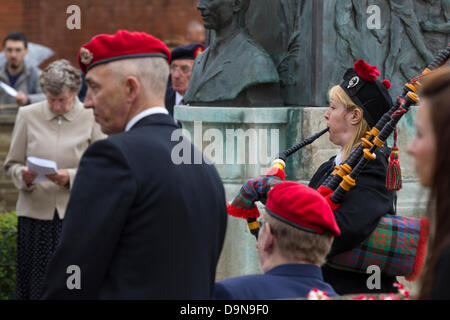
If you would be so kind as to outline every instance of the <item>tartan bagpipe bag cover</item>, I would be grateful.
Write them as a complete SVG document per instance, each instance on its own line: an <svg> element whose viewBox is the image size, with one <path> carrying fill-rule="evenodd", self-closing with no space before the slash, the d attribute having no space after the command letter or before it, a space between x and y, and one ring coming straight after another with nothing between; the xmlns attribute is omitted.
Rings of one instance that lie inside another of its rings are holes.
<svg viewBox="0 0 450 320"><path fill-rule="evenodd" d="M327 263L334 268L346 270L366 273L367 268L372 265L377 265L383 273L393 276L405 276L407 280L412 281L416 279L420 274L423 266L428 237L429 227L429 221L425 218L413 218L394 215L388 215L381 218L374 232L364 241L357 247L349 251L334 256L328 259Z"/></svg>

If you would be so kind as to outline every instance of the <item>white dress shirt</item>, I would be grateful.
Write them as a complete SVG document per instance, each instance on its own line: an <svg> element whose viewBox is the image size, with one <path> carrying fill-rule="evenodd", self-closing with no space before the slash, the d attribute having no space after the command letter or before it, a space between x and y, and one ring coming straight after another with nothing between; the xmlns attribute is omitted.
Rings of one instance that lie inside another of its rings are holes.
<svg viewBox="0 0 450 320"><path fill-rule="evenodd" d="M147 116L154 114L162 113L163 114L169 114L166 108L161 106L162 107L158 106L156 107L152 107L145 110L139 113L130 120L126 126L125 131L126 132L130 130L138 121Z"/></svg>
<svg viewBox="0 0 450 320"><path fill-rule="evenodd" d="M176 105L180 105L182 100L183 100L183 96L177 92L174 93L176 93L175 104Z"/></svg>

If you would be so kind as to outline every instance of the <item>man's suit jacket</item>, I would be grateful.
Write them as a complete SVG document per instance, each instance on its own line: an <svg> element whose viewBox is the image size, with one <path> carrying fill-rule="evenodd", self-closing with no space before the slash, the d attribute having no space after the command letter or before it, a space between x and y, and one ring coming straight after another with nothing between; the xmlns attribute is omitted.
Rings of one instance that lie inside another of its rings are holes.
<svg viewBox="0 0 450 320"><path fill-rule="evenodd" d="M214 166L205 164L185 164L175 165L172 159L173 148L180 142L171 140L171 135L177 127L172 117L164 114L154 114L141 119L127 132L114 135L91 146L83 156L71 195L63 227L60 243L49 265L44 287L43 299L208 299L212 294L216 267L224 239L227 219L225 194L221 180ZM73 264L80 267L81 289L68 290L66 282L71 275L66 269ZM199 152L190 143L186 143L192 155Z"/></svg>
<svg viewBox="0 0 450 320"><path fill-rule="evenodd" d="M166 108L171 116L175 115L174 114L174 106L176 102L176 93L171 86L169 86L167 87L165 95L165 104Z"/></svg>
<svg viewBox="0 0 450 320"><path fill-rule="evenodd" d="M300 298L306 298L307 294L314 288L327 292L329 296L336 296L335 292L331 286L323 280L321 269L317 266L306 264L285 264L273 268L264 274L241 276L224 280L216 283L214 290L214 299L219 300L264 300L277 299Z"/></svg>

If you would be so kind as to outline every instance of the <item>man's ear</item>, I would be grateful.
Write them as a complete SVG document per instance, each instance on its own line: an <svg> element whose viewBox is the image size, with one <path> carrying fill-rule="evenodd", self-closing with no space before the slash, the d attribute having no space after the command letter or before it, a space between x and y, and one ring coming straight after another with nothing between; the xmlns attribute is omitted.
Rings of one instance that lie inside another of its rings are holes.
<svg viewBox="0 0 450 320"><path fill-rule="evenodd" d="M351 111L351 123L352 125L356 125L360 123L363 117L363 113L359 108L355 107L354 110Z"/></svg>
<svg viewBox="0 0 450 320"><path fill-rule="evenodd" d="M266 229L264 230L265 236L265 240L263 246L264 251L270 251L272 250L274 246L275 240L274 234L272 232L270 225L267 223L265 223L265 227Z"/></svg>
<svg viewBox="0 0 450 320"><path fill-rule="evenodd" d="M127 77L125 85L126 85L126 92L127 100L132 101L136 100L136 99L140 94L141 89L141 85L139 81L136 77L132 76L128 76L130 77Z"/></svg>
<svg viewBox="0 0 450 320"><path fill-rule="evenodd" d="M331 236L329 239L329 245L331 246L332 245L334 240L334 236Z"/></svg>

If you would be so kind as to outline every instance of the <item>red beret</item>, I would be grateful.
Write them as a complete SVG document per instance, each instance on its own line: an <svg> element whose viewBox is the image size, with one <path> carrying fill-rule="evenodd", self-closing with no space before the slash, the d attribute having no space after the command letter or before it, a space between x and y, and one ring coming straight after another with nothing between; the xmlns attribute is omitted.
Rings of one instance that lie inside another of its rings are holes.
<svg viewBox="0 0 450 320"><path fill-rule="evenodd" d="M337 224L332 210L327 202L321 194L315 190L305 185L294 182L281 182L269 191L266 206L268 212L271 216L299 229L310 232L321 234L328 232L336 236L340 235L340 230Z"/></svg>
<svg viewBox="0 0 450 320"><path fill-rule="evenodd" d="M122 59L149 57L163 57L170 63L170 51L162 41L144 32L132 32L125 30L119 30L115 35L101 34L94 37L87 43L82 46L78 53L78 62L81 69L86 74L88 70L100 64Z"/></svg>

